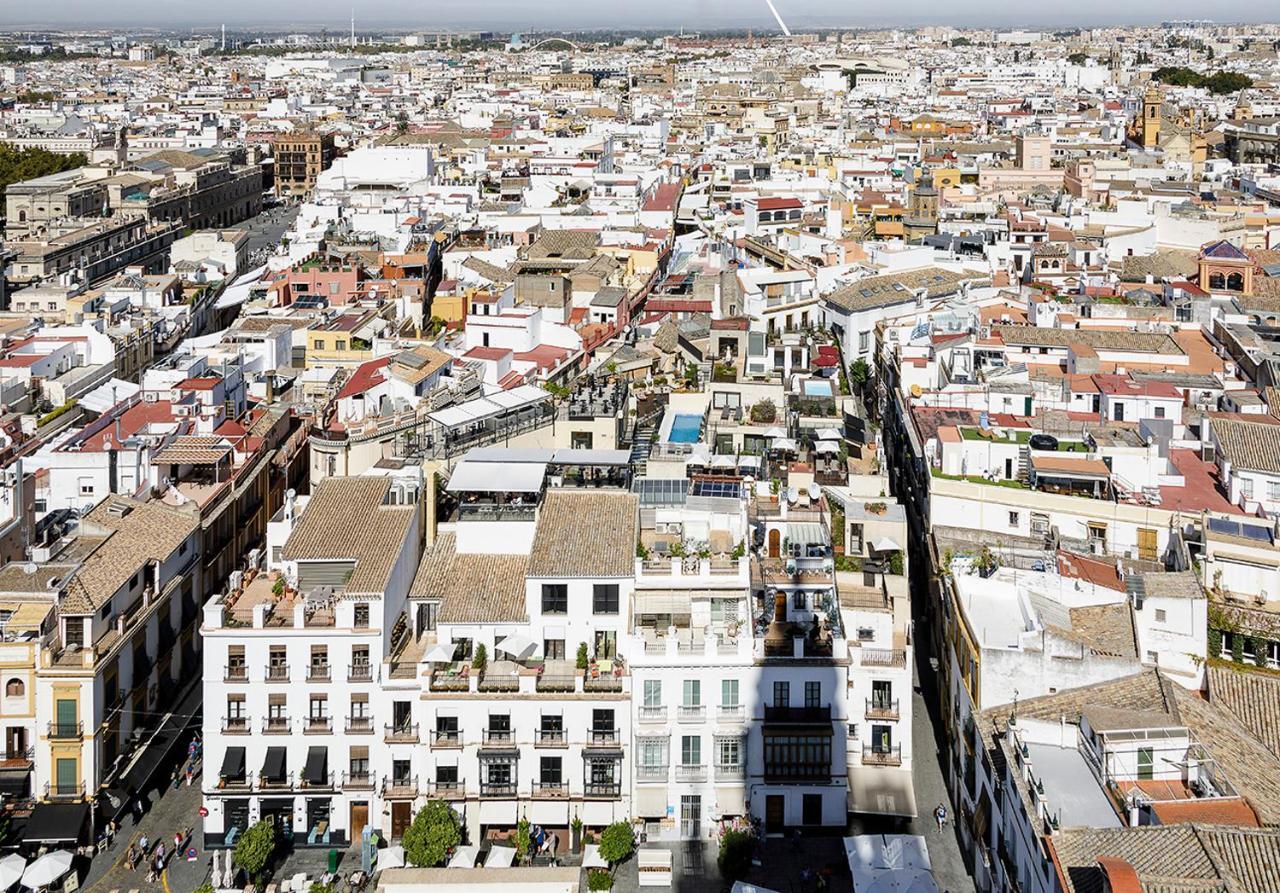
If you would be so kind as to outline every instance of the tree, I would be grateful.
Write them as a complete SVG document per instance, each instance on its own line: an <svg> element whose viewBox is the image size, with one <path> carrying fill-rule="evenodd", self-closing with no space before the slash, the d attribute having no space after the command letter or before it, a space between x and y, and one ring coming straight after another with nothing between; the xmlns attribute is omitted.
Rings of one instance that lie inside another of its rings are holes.
<svg viewBox="0 0 1280 893"><path fill-rule="evenodd" d="M515 839L515 846L517 863L523 860L529 855L532 841L531 825L526 815L522 815L517 824Z"/></svg>
<svg viewBox="0 0 1280 893"><path fill-rule="evenodd" d="M0 192L10 184L74 169L87 164L87 158L83 152L64 155L35 147L22 149L6 143L0 143Z"/></svg>
<svg viewBox="0 0 1280 893"><path fill-rule="evenodd" d="M860 358L850 365L849 374L851 382L861 390L870 378L870 368L865 359Z"/></svg>
<svg viewBox="0 0 1280 893"><path fill-rule="evenodd" d="M631 855L635 847L635 839L634 832L630 824L626 822L616 822L606 827L602 833L598 851L600 856L612 865L625 860Z"/></svg>
<svg viewBox="0 0 1280 893"><path fill-rule="evenodd" d="M1071 64L1079 66L1084 65L1088 58L1087 54L1083 52L1074 52L1067 57L1067 59Z"/></svg>
<svg viewBox="0 0 1280 893"><path fill-rule="evenodd" d="M766 398L759 401L752 406L750 410L750 417L752 422L759 424L768 424L773 422L777 417L777 408L772 400Z"/></svg>
<svg viewBox="0 0 1280 893"><path fill-rule="evenodd" d="M600 893L612 889L612 876L606 869L590 869L588 873L587 884L588 890L594 893Z"/></svg>
<svg viewBox="0 0 1280 893"><path fill-rule="evenodd" d="M743 880L749 872L754 844L752 836L748 832L741 830L729 830L721 838L717 864L722 878L728 882Z"/></svg>
<svg viewBox="0 0 1280 893"><path fill-rule="evenodd" d="M961 36L951 39L951 47L962 47L971 46L973 41L969 38Z"/></svg>
<svg viewBox="0 0 1280 893"><path fill-rule="evenodd" d="M448 851L460 842L461 836L456 815L446 802L439 800L431 800L416 814L409 828L405 831L402 840L407 860L414 865L422 867L433 867L443 862Z"/></svg>
<svg viewBox="0 0 1280 893"><path fill-rule="evenodd" d="M234 851L234 862L241 867L252 877L258 877L270 862L277 845L276 827L272 822L260 821L248 828L236 843Z"/></svg>
<svg viewBox="0 0 1280 893"><path fill-rule="evenodd" d="M577 669L583 670L587 669L589 662L589 655L587 642L580 642L576 654L576 665Z"/></svg>
<svg viewBox="0 0 1280 893"><path fill-rule="evenodd" d="M487 665L487 650L484 643L479 643L475 649L472 664L473 669L479 671L484 671Z"/></svg>

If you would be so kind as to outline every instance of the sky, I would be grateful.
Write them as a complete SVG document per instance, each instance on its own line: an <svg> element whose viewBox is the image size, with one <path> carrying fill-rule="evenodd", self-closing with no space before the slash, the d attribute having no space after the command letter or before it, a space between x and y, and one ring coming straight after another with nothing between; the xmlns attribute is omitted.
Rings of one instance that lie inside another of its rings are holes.
<svg viewBox="0 0 1280 893"><path fill-rule="evenodd" d="M765 0L615 0L602 4L562 0L354 0L357 29L364 27L528 29L651 28L717 28L774 27ZM774 0L782 15L792 27L917 25L1012 26L1147 24L1175 18L1212 18L1221 22L1263 22L1268 4L1249 0L1221 0L1211 6L1189 0L1078 0L1069 4L1012 4L1005 0L898 0L892 3L857 3L846 0ZM52 0L31 6L15 0L0 0L0 28L40 25L56 26L215 27L225 22L230 27L346 27L352 10L352 0L220 0L215 5L203 0ZM1280 18L1273 6L1271 19Z"/></svg>

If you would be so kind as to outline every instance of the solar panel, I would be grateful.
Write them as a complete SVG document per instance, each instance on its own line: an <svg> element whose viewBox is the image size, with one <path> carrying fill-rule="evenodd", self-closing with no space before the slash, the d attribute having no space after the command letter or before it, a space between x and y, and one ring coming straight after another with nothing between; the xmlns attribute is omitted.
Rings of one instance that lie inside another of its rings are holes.
<svg viewBox="0 0 1280 893"><path fill-rule="evenodd" d="M638 478L633 481L633 491L638 497L641 506L649 507L662 506L683 505L687 498L687 485L685 481L680 479L660 479Z"/></svg>
<svg viewBox="0 0 1280 893"><path fill-rule="evenodd" d="M693 490L693 494L697 496L717 497L740 498L742 485L739 481L719 480L695 480Z"/></svg>
<svg viewBox="0 0 1280 893"><path fill-rule="evenodd" d="M1233 520L1211 517L1209 520L1209 527L1212 532L1228 535L1239 535L1239 523Z"/></svg>

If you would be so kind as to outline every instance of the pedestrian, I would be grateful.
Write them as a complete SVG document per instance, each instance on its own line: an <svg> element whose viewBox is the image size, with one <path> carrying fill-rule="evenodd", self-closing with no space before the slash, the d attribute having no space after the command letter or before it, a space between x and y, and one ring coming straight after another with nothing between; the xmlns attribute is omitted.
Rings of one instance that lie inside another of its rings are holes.
<svg viewBox="0 0 1280 893"><path fill-rule="evenodd" d="M144 857L149 854L149 844L150 842L148 836L144 833L141 837L139 843L142 853Z"/></svg>
<svg viewBox="0 0 1280 893"><path fill-rule="evenodd" d="M941 832L945 826L947 815L947 811L945 805L940 803L934 811L935 818L937 823L938 831Z"/></svg>

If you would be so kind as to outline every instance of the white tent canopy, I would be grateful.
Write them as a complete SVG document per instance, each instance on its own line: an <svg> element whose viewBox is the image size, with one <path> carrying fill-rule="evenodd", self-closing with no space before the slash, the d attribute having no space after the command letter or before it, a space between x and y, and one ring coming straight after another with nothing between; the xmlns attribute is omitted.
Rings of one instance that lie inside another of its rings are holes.
<svg viewBox="0 0 1280 893"><path fill-rule="evenodd" d="M824 440L816 443L814 447L815 452L821 454L838 454L840 450L839 446L836 442L829 440Z"/></svg>
<svg viewBox="0 0 1280 893"><path fill-rule="evenodd" d="M902 547L893 539L889 537L882 537L872 542L872 548L876 551L885 552L900 551Z"/></svg>
<svg viewBox="0 0 1280 893"><path fill-rule="evenodd" d="M382 870L394 868L400 868L405 866L405 854L403 846L397 845L393 845L379 852L377 862L377 866L378 870Z"/></svg>
<svg viewBox="0 0 1280 893"><path fill-rule="evenodd" d="M584 869L595 868L609 868L608 862L601 857L598 852L599 848L597 844L587 844L584 849L584 853L582 866Z"/></svg>
<svg viewBox="0 0 1280 893"><path fill-rule="evenodd" d="M775 426L770 428L765 432L764 437L769 439L786 438L786 431L780 427Z"/></svg>
<svg viewBox="0 0 1280 893"><path fill-rule="evenodd" d="M843 435L837 430L829 427L818 430L816 436L820 441L839 440L843 438Z"/></svg>
<svg viewBox="0 0 1280 893"><path fill-rule="evenodd" d="M844 838L846 855L853 877L855 890L882 893L937 893L938 887L931 874L931 866L925 838L919 835L860 835Z"/></svg>
<svg viewBox="0 0 1280 893"><path fill-rule="evenodd" d="M0 859L0 891L7 890L19 881L23 875L26 867L26 861L21 855L13 854Z"/></svg>
<svg viewBox="0 0 1280 893"><path fill-rule="evenodd" d="M453 662L456 649L452 643L448 644L440 643L428 650L424 656L424 660L429 663L449 663Z"/></svg>
<svg viewBox="0 0 1280 893"><path fill-rule="evenodd" d="M795 441L789 438L780 437L772 441L771 448L778 451L796 451L797 445Z"/></svg>

